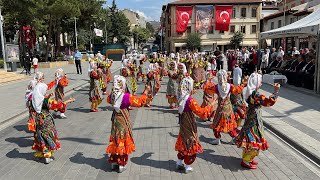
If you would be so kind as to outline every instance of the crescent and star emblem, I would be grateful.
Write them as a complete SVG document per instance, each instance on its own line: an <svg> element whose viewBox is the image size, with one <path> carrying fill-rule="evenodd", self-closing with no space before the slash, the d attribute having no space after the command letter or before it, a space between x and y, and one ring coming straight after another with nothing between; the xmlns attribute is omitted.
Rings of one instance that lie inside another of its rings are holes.
<svg viewBox="0 0 320 180"><path fill-rule="evenodd" d="M224 14L228 15L227 16L228 19L230 17L228 12L226 11L222 11L220 14L220 18L222 18L222 15ZM226 23L226 19L224 17L223 22L224 23Z"/></svg>
<svg viewBox="0 0 320 180"><path fill-rule="evenodd" d="M183 16L187 16L187 19L191 18L190 17L188 13L187 12L183 12L183 14L182 12L180 16L183 21L184 24L187 24L187 21L183 19Z"/></svg>

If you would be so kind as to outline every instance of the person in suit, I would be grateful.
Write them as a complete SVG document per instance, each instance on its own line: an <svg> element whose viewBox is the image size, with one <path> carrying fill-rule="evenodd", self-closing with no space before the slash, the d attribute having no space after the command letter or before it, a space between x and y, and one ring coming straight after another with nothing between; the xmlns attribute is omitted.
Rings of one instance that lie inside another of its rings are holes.
<svg viewBox="0 0 320 180"><path fill-rule="evenodd" d="M303 82L302 80L303 87L308 89L313 90L314 88L314 82L315 66L316 61L317 60L313 59L311 61L311 66L310 66L307 68L306 68L302 77L303 77Z"/></svg>

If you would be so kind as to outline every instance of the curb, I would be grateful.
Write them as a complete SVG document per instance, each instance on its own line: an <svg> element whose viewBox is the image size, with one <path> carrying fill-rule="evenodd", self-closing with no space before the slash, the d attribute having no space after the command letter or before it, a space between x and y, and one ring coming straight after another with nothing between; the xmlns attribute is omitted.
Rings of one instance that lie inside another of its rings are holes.
<svg viewBox="0 0 320 180"><path fill-rule="evenodd" d="M7 119L2 122L0 122L0 131L6 128L14 123L15 123L24 118L27 117L28 110L24 110L26 111L23 111L16 115ZM73 93L71 93L71 92L77 89L84 87L88 85L88 82L84 82L86 83L83 83L73 88L72 88L65 92L65 95L68 96ZM118 68L111 72L112 74L118 71L121 67Z"/></svg>
<svg viewBox="0 0 320 180"><path fill-rule="evenodd" d="M307 149L299 144L283 133L275 128L275 127L264 121L263 123L265 127L266 128L273 133L279 137L284 141L308 158L310 159L308 160L314 163L318 166L320 165L320 157L315 154L311 152Z"/></svg>

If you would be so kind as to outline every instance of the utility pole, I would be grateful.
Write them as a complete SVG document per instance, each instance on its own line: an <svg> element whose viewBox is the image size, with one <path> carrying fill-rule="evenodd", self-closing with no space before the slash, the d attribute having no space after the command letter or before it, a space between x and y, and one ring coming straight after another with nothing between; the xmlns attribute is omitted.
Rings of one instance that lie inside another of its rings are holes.
<svg viewBox="0 0 320 180"><path fill-rule="evenodd" d="M77 30L76 17L74 19L74 24L75 38L75 44L77 50L78 48L78 42L77 35L78 37Z"/></svg>
<svg viewBox="0 0 320 180"><path fill-rule="evenodd" d="M2 51L4 63L4 70L7 71L6 56L5 46L5 42L3 34L3 17L1 13L1 8L2 8L0 5L0 27L1 39Z"/></svg>

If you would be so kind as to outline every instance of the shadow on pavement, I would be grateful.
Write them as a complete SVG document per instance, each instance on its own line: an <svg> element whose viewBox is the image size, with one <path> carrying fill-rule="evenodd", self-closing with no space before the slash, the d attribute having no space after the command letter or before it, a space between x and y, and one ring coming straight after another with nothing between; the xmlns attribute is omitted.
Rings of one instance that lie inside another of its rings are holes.
<svg viewBox="0 0 320 180"><path fill-rule="evenodd" d="M69 137L63 137L65 138L60 138L60 140L64 140L69 141L77 142L85 144L98 145L105 145L100 143L95 142L91 139L87 138L83 138Z"/></svg>
<svg viewBox="0 0 320 180"><path fill-rule="evenodd" d="M227 169L233 172L237 172L240 171L245 170L245 169L241 167L240 162L243 160L240 158L229 156L224 156L212 154L213 153L216 151L209 149L203 149L205 150L201 153L196 156L215 165L221 165L223 169Z"/></svg>
<svg viewBox="0 0 320 180"><path fill-rule="evenodd" d="M96 169L99 169L106 172L112 172L111 167L111 165L107 162L108 156L106 153L103 158L99 159L94 158L90 158L84 157L82 152L78 152L77 154L72 157L69 158L70 161L74 163L81 164L86 164Z"/></svg>
<svg viewBox="0 0 320 180"><path fill-rule="evenodd" d="M178 138L178 135L175 135L171 132L169 132L169 134L171 137Z"/></svg>
<svg viewBox="0 0 320 180"><path fill-rule="evenodd" d="M23 159L35 161L33 154L34 153L20 153L18 149L19 148L16 148L12 150L6 154L6 157L16 159L18 158Z"/></svg>
<svg viewBox="0 0 320 180"><path fill-rule="evenodd" d="M111 106L105 106L104 107L100 107L98 108L102 111L113 111L113 107ZM110 118L111 118L111 117L110 116Z"/></svg>
<svg viewBox="0 0 320 180"><path fill-rule="evenodd" d="M146 130L155 129L159 129L170 128L172 127L141 127L137 128L133 128L133 130Z"/></svg>
<svg viewBox="0 0 320 180"><path fill-rule="evenodd" d="M28 136L26 137L19 137L15 138L17 137L6 138L5 141L8 142L16 144L20 147L31 147L33 145L33 141L32 139L28 139L32 137L33 136Z"/></svg>
<svg viewBox="0 0 320 180"><path fill-rule="evenodd" d="M211 141L215 138L213 133L212 132L212 137L208 138L202 135L199 136L200 142L204 142L205 143L210 144L210 140ZM228 142L221 140L221 144L230 144L230 142Z"/></svg>
<svg viewBox="0 0 320 180"><path fill-rule="evenodd" d="M25 123L24 125L16 125L12 127L18 131L23 131L27 133L30 133L29 129L28 131L28 127Z"/></svg>
<svg viewBox="0 0 320 180"><path fill-rule="evenodd" d="M130 160L131 162L141 166L146 166L153 167L159 169L165 169L171 172L174 171L175 171L175 167L176 163L174 160L165 161L157 160L147 159L150 158L152 154L155 154L151 152L149 153L145 153L140 157L132 157Z"/></svg>
<svg viewBox="0 0 320 180"><path fill-rule="evenodd" d="M81 107L79 108L69 108L66 110L71 111L86 113L90 113L90 109Z"/></svg>

